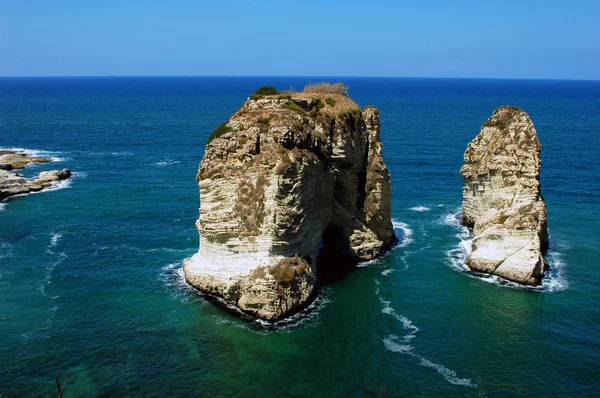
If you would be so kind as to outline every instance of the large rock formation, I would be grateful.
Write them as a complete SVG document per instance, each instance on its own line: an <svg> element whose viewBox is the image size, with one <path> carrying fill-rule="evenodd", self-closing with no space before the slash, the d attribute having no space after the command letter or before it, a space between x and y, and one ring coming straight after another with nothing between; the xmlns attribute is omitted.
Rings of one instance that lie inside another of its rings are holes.
<svg viewBox="0 0 600 398"><path fill-rule="evenodd" d="M16 195L40 191L45 189L51 187L54 182L70 178L72 174L68 169L45 171L40 172L37 177L26 178L21 174L9 172L12 170L25 168L29 163L42 163L51 162L51 159L42 157L33 157L12 151L0 151L0 200Z"/></svg>
<svg viewBox="0 0 600 398"><path fill-rule="evenodd" d="M200 251L184 263L185 279L198 289L223 298L248 313L266 319L277 319L307 303L315 287L317 272L317 260L325 252L330 254L327 261L319 261L320 270L332 270L345 264L374 258L392 244L395 238L391 221L391 191L389 174L382 157L382 146L379 134L379 113L375 107L367 107L363 112L347 95L327 93L295 93L291 95L253 96L225 123L218 127L209 139L197 176L200 192L200 216L196 224L200 234Z"/></svg>
<svg viewBox="0 0 600 398"><path fill-rule="evenodd" d="M464 178L463 195L463 223L474 230L473 249L466 263L472 270L496 275L509 280L524 284L538 284L544 272L545 262L543 255L548 245L546 206L541 194L539 176L541 163L539 155L541 148L534 125L527 114L519 108L506 106L496 109L490 119L483 125L480 133L468 146L464 156L464 165L460 171Z"/></svg>

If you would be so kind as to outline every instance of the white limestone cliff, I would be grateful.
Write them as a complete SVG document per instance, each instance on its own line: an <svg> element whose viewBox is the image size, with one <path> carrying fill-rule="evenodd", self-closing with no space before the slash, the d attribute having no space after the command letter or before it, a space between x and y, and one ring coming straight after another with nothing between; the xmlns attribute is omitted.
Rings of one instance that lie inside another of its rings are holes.
<svg viewBox="0 0 600 398"><path fill-rule="evenodd" d="M496 109L492 117L483 125L480 133L468 146L464 156L464 166L460 169L464 179L463 192L463 224L473 228L474 235L472 251L466 263L474 271L493 274L518 283L531 285L540 283L545 267L544 253L548 244L546 205L541 194L539 177L541 165L539 154L541 147L535 128L527 113L516 107L506 107Z"/></svg>
<svg viewBox="0 0 600 398"><path fill-rule="evenodd" d="M391 221L391 192L389 175L382 158L379 134L379 112L371 106L363 111L346 95L329 93L295 93L290 95L253 96L224 124L218 127L209 140L197 176L200 192L200 216L196 224L200 234L200 248L198 253L183 263L186 280L194 287L222 298L246 312L264 319L275 319L284 316L308 303L315 287L319 267L334 268L344 263L371 259L381 254L395 239ZM333 255L328 261L318 261L323 250Z"/></svg>

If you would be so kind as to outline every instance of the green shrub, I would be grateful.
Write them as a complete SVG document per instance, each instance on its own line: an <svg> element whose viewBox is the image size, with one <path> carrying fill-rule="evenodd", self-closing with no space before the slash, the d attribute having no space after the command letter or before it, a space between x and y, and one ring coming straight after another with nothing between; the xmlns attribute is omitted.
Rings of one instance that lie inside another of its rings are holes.
<svg viewBox="0 0 600 398"><path fill-rule="evenodd" d="M293 129L301 132L302 130L303 132L304 127L302 123L298 122L293 125Z"/></svg>
<svg viewBox="0 0 600 398"><path fill-rule="evenodd" d="M208 138L207 143L207 144L211 142L213 139L218 138L227 133L233 131L233 128L227 125L228 121L218 126L211 134Z"/></svg>
<svg viewBox="0 0 600 398"><path fill-rule="evenodd" d="M277 89L275 87L271 86L262 86L253 93L251 97L253 99L257 99L263 96L272 95L278 95L279 93Z"/></svg>
<svg viewBox="0 0 600 398"><path fill-rule="evenodd" d="M318 99L312 99L311 104L318 109L321 109L325 107L325 105L322 100Z"/></svg>
<svg viewBox="0 0 600 398"><path fill-rule="evenodd" d="M270 121L270 118L261 117L257 119L257 123L265 125L268 125Z"/></svg>
<svg viewBox="0 0 600 398"><path fill-rule="evenodd" d="M325 101L328 105L333 107L334 105L335 107L336 101L332 98L328 97Z"/></svg>

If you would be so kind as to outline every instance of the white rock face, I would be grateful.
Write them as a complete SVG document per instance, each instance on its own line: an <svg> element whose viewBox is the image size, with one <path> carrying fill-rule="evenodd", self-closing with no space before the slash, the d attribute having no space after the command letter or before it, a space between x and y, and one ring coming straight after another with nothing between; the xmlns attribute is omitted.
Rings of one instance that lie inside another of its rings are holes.
<svg viewBox="0 0 600 398"><path fill-rule="evenodd" d="M248 100L208 144L197 175L200 192L200 216L196 224L200 234L200 251L184 263L184 270L187 282L203 291L219 296L250 314L266 319L279 318L309 302L316 283L317 261L322 248L337 255L340 262L370 259L382 253L395 239L391 222L391 206L389 174L383 161L379 136L379 116L376 108L367 108L363 114L355 103L345 96L337 94L309 94L300 93L291 98L271 96ZM335 98L335 105L325 105L325 99ZM324 267L337 267L334 262Z"/></svg>
<svg viewBox="0 0 600 398"><path fill-rule="evenodd" d="M473 228L474 235L472 252L466 263L474 271L489 273L523 284L538 284L543 275L545 262L543 256L548 244L546 207L541 194L539 176L541 164L539 155L541 148L534 125L526 113L515 107L501 107L496 110L491 118L484 124L480 133L469 145L464 156L464 166L460 169L464 179L463 194L463 224Z"/></svg>
<svg viewBox="0 0 600 398"><path fill-rule="evenodd" d="M4 199L11 196L41 191L49 187L51 187L53 182L66 179L71 177L71 172L67 169L62 169L64 170L41 171L37 177L30 178L26 178L21 175L0 169L0 200Z"/></svg>

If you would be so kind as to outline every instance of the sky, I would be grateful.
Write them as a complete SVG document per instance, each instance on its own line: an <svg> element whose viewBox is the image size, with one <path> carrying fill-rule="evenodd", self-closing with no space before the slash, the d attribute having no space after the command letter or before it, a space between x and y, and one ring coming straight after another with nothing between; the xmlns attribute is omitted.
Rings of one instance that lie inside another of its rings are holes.
<svg viewBox="0 0 600 398"><path fill-rule="evenodd" d="M600 80L600 1L512 0L493 1L481 0L362 1L346 0L297 1L179 0L95 0L0 0L0 76L354 76L573 79Z"/></svg>

